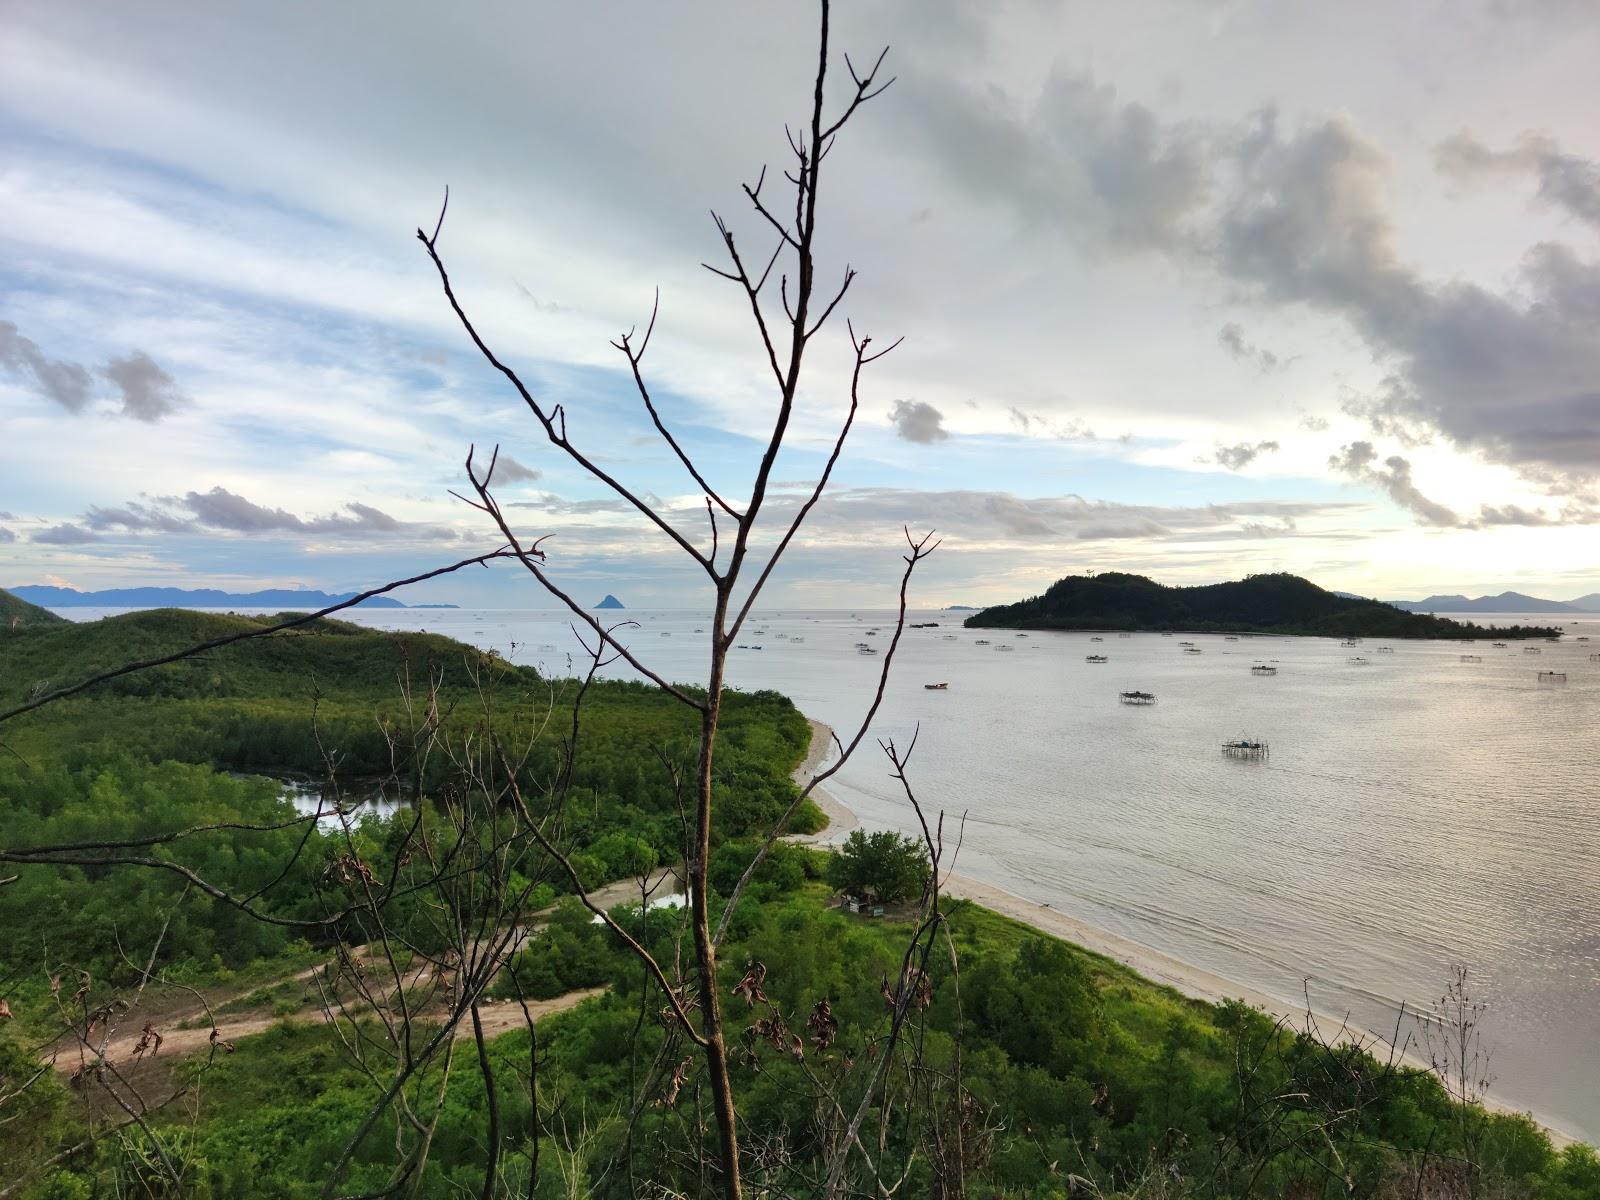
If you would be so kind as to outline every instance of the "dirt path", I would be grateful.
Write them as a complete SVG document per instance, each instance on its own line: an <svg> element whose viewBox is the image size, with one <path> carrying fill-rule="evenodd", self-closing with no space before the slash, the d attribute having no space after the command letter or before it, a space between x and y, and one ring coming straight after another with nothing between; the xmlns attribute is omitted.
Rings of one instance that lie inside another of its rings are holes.
<svg viewBox="0 0 1600 1200"><path fill-rule="evenodd" d="M105 1061L119 1066L141 1060L171 1059L209 1050L214 1033L209 1025L177 1029L177 1023L204 1020L205 1010L197 1007L190 1012L171 1014L155 1025L162 1038L158 1051L140 1056L136 1050L143 1031L119 1032L106 1042L100 1053ZM321 1008L314 1011L286 1016L263 1014L218 1017L215 1028L217 1042L229 1043L264 1032L282 1023L315 1025L333 1020L335 1015ZM485 1035L491 1037L524 1026L525 1017L522 1005L513 1000L484 1002L478 1008ZM554 998L527 1002L527 1017L536 1018L572 1008L586 999L602 994L607 988L598 987L570 992ZM53 1064L58 1072L70 1074L91 1060L87 1050L80 1055L69 1045L60 1045ZM443 1015L435 1005L414 1014L424 1020ZM309 978L316 968L289 978L298 980ZM464 1024L457 1033L471 1027Z"/></svg>

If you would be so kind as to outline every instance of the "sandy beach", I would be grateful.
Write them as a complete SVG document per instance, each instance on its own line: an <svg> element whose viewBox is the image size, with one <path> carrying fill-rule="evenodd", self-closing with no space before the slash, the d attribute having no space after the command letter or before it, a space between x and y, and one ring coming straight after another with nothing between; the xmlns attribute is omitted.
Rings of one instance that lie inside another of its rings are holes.
<svg viewBox="0 0 1600 1200"><path fill-rule="evenodd" d="M1367 1030L1349 1028L1341 1018L1309 1009L1305 1002L1291 1003L1241 985L1094 926L1037 902L952 870L943 876L942 889L945 895L968 900L1048 934L1125 965L1147 979L1171 988L1185 996L1213 1004L1235 998L1284 1020L1290 1028L1304 1029L1311 1020L1324 1038L1339 1043L1360 1042L1374 1057L1385 1059L1391 1051L1390 1039ZM830 821L821 832L793 837L796 842L819 845L835 845L860 824L858 816L819 785L810 795ZM830 726L812 719L812 740L806 758L792 776L802 788L837 755ZM1427 1070L1430 1064L1411 1047L1404 1047L1396 1059L1416 1068ZM1577 1140L1541 1122L1558 1149ZM1489 1098L1486 1107L1503 1112L1526 1111Z"/></svg>
<svg viewBox="0 0 1600 1200"><path fill-rule="evenodd" d="M813 834L795 835L789 839L801 844L832 845L842 842L849 832L860 825L856 814L828 793L825 786L819 786L811 792L811 798L827 818L828 824L821 830ZM811 739L806 757L793 773L794 780L803 789L817 772L836 756L837 750L833 742L834 735L831 727L810 718Z"/></svg>

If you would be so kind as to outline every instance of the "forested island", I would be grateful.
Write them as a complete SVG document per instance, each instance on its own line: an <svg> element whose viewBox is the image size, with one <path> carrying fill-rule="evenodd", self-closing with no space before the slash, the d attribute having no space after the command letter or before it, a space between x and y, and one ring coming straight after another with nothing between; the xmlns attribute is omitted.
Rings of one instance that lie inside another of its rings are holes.
<svg viewBox="0 0 1600 1200"><path fill-rule="evenodd" d="M492 1195L634 1197L633 1179L655 1180L658 1195L704 1195L703 1077L669 1009L695 995L669 996L621 940L636 937L664 964L688 953L682 909L637 904L685 850L679 779L694 764L694 714L654 687L593 679L555 679L441 636L379 632L328 619L256 637L283 620L160 610L77 624L26 624L0 639L0 713L122 664L246 634L249 639L113 679L4 722L0 784L0 1194L38 1200L124 1194L267 1198L396 1193L424 1197ZM1557 1151L1532 1121L1455 1103L1440 1077L1289 1026L1243 1004L1191 1001L1112 962L964 901L942 901L939 953L906 962L928 918L924 843L886 834L853 837L838 854L779 840L728 912L759 840L797 798L791 774L807 751L808 723L782 695L727 693L709 874L714 925L726 914L720 977L751 1174L776 1161L803 1180L832 1160L840 1134L833 1107L863 1113L878 1168L904 1180L906 1196L1403 1195L1471 1170L1479 1195L1575 1200L1600 1188L1600 1162L1586 1146ZM326 781L322 820L295 809L279 776ZM889 904L877 919L838 908L836 887ZM824 818L808 801L787 822L791 832L818 829ZM899 978L915 982L909 1009L886 1003ZM377 789L400 804L377 811L359 802ZM614 932L585 903L609 909Z"/></svg>
<svg viewBox="0 0 1600 1200"><path fill-rule="evenodd" d="M1040 596L987 608L965 619L967 627L1043 630L1184 631L1402 639L1515 639L1560 637L1560 628L1528 626L1492 627L1404 611L1379 601L1340 596L1290 573L1256 574L1237 581L1190 587L1170 587L1136 574L1110 572L1061 578Z"/></svg>

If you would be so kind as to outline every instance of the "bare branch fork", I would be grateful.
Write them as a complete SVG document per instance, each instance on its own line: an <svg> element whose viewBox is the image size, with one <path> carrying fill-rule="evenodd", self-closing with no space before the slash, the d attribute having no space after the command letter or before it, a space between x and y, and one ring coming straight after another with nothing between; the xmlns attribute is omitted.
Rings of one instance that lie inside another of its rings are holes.
<svg viewBox="0 0 1600 1200"><path fill-rule="evenodd" d="M740 589L776 463L788 432L803 373L806 349L842 304L857 273L847 267L838 288L823 300L816 298L815 242L822 161L854 114L893 81L879 82L885 51L865 74L845 59L853 89L843 109L830 119L825 106L831 15L829 0L821 0L817 65L808 121L801 132L788 131L794 166L784 173L793 191L793 216L781 219L762 191L767 172L742 190L755 213L778 237L759 274L749 271L733 230L719 214L711 214L729 266L707 268L743 291L777 392L773 422L744 504L736 505L722 495L666 425L645 378L643 364L661 311L658 291L642 338L634 329L614 340L653 427L704 495L712 545L708 552L696 547L652 502L600 466L570 438L564 408L544 403L489 345L458 296L439 249L446 207L442 207L432 233L416 232L435 268L447 302L480 355L510 384L539 423L551 445L629 506L702 568L713 588L714 604L705 695L691 694L659 675L553 581L537 544L525 548L492 495L494 457L481 477L468 457L468 474L476 500L467 501L493 521L514 557L544 590L562 602L594 641L590 654L612 653L700 716L699 745L686 821L685 867L698 994L690 1005L650 954L588 898L571 863L518 799L529 832L564 869L586 904L606 921L668 998L676 1024L701 1051L718 1138L717 1185L729 1200L743 1196L742 1169L717 974L717 940L726 928L728 905L713 935L708 880L716 752L729 649L775 569L825 490L859 408L862 371L894 347L875 351L870 338L848 328L854 356L847 413L820 477L787 524L747 590ZM894 650L892 645L864 720L832 768L811 781L787 812L846 761L865 736L882 700ZM917 564L938 545L930 535L914 540L909 533L894 645L902 633L908 581ZM781 325L766 312L762 294L777 271L784 319ZM734 901L782 828L779 823L745 874ZM518 788L510 762L501 763L510 788ZM724 534L718 513L730 524ZM778 266L789 255L789 270Z"/></svg>
<svg viewBox="0 0 1600 1200"><path fill-rule="evenodd" d="M775 412L746 497L728 499L667 426L645 376L644 363L661 310L658 292L642 337L632 330L615 340L651 423L705 497L710 550L695 545L652 500L607 471L570 437L565 406L543 402L489 345L459 298L439 249L450 197L447 190L432 232L416 230L450 306L471 343L521 398L553 447L616 496L705 571L714 603L705 689L680 687L658 673L556 583L548 567L544 538L526 541L514 530L492 491L498 449L480 473L472 451L465 461L471 492L459 497L494 524L504 543L496 550L369 590L322 610L106 671L0 712L0 723L123 676L305 625L397 588L499 560L514 561L567 608L593 665L574 702L573 726L558 775L540 786L549 807L536 812L521 781L528 759L499 740L487 699L481 725L453 749L442 741L436 684L430 680L426 712L412 715L416 753L439 746L463 780L461 790L441 800L441 818L419 808L387 880L360 872L343 901L323 902L322 917L280 918L256 906L266 889L239 898L153 850L206 831L206 826L126 843L2 849L0 860L41 865L132 865L177 873L196 891L265 922L311 930L350 924L366 937L368 952L339 954L357 996L378 1015L372 1022L345 1008L336 976L326 997L336 1032L375 1089L373 1102L326 1180L325 1195L334 1195L356 1149L383 1119L394 1122L396 1158L384 1195L421 1181L458 1029L470 1027L490 1087L478 1002L525 933L516 917L532 883L515 895L508 882L537 850L540 870L559 866L585 903L635 955L667 1000L670 1044L698 1049L703 1069L687 1084L680 1071L670 1087L687 1086L716 1129L716 1151L695 1161L704 1188L741 1200L744 1178L719 987L717 944L742 890L799 803L851 758L879 710L904 625L910 575L938 544L931 534L907 540L895 633L861 724L833 764L806 784L746 871L713 935L708 877L718 742L729 650L773 573L825 491L859 411L863 370L888 353L847 323L853 356L847 410L818 481L787 520L770 552L757 553L757 533L800 390L807 348L841 308L857 273L846 266L837 289L818 294L814 256L822 164L853 115L894 81L879 82L883 53L864 74L845 58L852 85L843 108L830 118L823 98L829 70L830 2L821 0L818 53L808 121L786 132L794 161L782 174L792 190L792 216L765 195L766 171L742 193L777 241L758 273L750 272L731 225L712 214L728 266L708 268L743 291L775 386ZM693 772L667 765L680 794L692 961L664 964L589 897L560 842L583 695L599 667L620 659L699 717ZM446 952L425 951L389 926L384 911L395 898L430 892L424 918ZM428 967L449 1000L443 1023L431 1031L413 1031L416 1010L406 995ZM907 954L907 973L915 950L925 967L938 926L936 873L930 901L934 924L922 922ZM389 973L394 1001L361 979L363 960ZM431 1119L419 1099L425 1073L436 1067L439 1098ZM898 1036L911 1002L908 984L897 1003L890 1037ZM860 1109L844 1145L867 1155L859 1140ZM498 1153L490 1153L482 1192L494 1187ZM941 840L922 823L936 864ZM423 826L444 821L442 846ZM420 865L403 874L401 860L415 853ZM490 1136L496 1141L500 1116L490 1112ZM782 316L771 307L774 274ZM404 948L420 966L401 968Z"/></svg>

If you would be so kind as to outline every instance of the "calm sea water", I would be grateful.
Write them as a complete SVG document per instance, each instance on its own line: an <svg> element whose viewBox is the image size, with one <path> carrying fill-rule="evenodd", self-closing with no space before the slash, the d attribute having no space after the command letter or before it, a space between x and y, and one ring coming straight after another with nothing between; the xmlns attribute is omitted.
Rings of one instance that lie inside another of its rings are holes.
<svg viewBox="0 0 1600 1200"><path fill-rule="evenodd" d="M1532 643L1541 653L1442 642L1341 645L1335 640L1197 635L1030 634L960 629L960 613L913 613L939 628L907 631L874 733L904 743L922 727L911 773L924 806L968 816L959 870L1291 1004L1308 988L1315 1007L1389 1035L1402 1003L1414 1011L1440 994L1453 962L1466 962L1488 1011L1483 1026L1497 1096L1576 1136L1600 1142L1600 661L1600 617L1570 622L1563 644ZM887 648L888 612L769 612L741 638L763 649L733 652L732 684L784 691L807 713L846 735L860 720L882 659L857 652L857 641ZM563 673L574 645L566 616L542 612L368 610L355 619L377 628L434 630ZM644 661L672 680L704 679L704 618L679 612L627 612L627 640ZM830 787L867 825L912 831L913 819L871 739ZM1242 734L1271 743L1264 763L1224 758L1219 743ZM1122 689L1155 692L1153 707L1119 705ZM1566 683L1539 682L1539 670L1565 671ZM1276 676L1252 675L1255 661L1271 661Z"/></svg>

